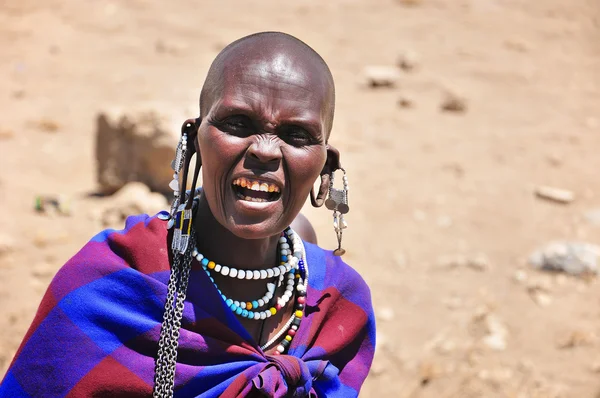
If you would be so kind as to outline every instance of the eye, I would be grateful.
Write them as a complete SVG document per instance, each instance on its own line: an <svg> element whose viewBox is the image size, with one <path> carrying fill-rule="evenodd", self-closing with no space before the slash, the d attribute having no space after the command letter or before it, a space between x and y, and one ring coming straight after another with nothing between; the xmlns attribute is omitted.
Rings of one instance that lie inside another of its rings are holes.
<svg viewBox="0 0 600 398"><path fill-rule="evenodd" d="M227 117L222 120L218 121L213 121L212 123L221 130L230 134L241 136L250 135L254 129L253 123L247 116L243 115L235 115Z"/></svg>
<svg viewBox="0 0 600 398"><path fill-rule="evenodd" d="M293 145L298 146L311 145L319 142L313 135L303 128L299 126L293 125L285 125L280 127L280 135L283 140Z"/></svg>

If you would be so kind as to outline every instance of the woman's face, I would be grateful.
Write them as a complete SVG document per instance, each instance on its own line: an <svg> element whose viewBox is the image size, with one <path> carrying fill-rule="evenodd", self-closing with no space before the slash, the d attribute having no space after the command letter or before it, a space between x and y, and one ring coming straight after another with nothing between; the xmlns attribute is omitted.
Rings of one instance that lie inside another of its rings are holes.
<svg viewBox="0 0 600 398"><path fill-rule="evenodd" d="M202 163L203 189L212 213L219 222L237 236L249 239L262 238L275 235L287 227L299 213L326 161L327 153L326 142L331 115L331 87L318 65L283 54L272 54L267 57L257 55L240 57L244 62L227 62L213 95L198 131L198 142Z"/></svg>

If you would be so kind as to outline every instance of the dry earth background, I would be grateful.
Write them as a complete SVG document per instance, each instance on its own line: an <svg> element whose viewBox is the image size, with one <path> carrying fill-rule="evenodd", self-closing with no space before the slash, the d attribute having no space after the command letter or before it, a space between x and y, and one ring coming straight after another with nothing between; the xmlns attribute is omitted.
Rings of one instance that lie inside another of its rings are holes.
<svg viewBox="0 0 600 398"><path fill-rule="evenodd" d="M94 152L95 116L101 111L146 106L163 114L195 116L199 90L211 60L224 45L244 35L263 30L285 30L310 44L327 60L337 81L338 101L332 143L340 148L352 189L346 260L361 272L371 286L378 319L378 349L374 365L361 397L600 397L600 296L598 280L532 270L526 259L534 249L558 238L600 244L600 225L584 214L600 206L600 4L597 0L345 0L280 2L272 1L146 1L0 0L0 200L4 216L0 220L0 376L4 373L35 312L42 295L56 270L104 225L94 212L108 199L89 197L97 189ZM372 64L395 68L402 53L416 66L410 71L400 69L396 87L364 88L364 69ZM71 217L37 214L32 208L36 194L64 195L72 200ZM335 246L329 212L305 208L318 231L322 247ZM565 205L536 198L533 189L542 184L572 190L576 199ZM447 91L465 99L465 109L441 110Z"/></svg>

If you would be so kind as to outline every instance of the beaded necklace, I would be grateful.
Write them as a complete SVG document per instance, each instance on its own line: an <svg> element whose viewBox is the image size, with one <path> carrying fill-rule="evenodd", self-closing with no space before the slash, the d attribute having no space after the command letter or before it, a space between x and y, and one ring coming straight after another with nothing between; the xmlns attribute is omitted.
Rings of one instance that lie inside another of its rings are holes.
<svg viewBox="0 0 600 398"><path fill-rule="evenodd" d="M275 354L283 354L289 347L304 314L304 306L306 299L306 289L308 281L308 270L306 266L305 250L302 241L294 231L288 227L282 234L279 240L279 245L281 256L281 264L268 270L241 270L231 267L226 267L209 260L194 247L192 254L201 264L211 281L226 304L236 315L253 320L264 320L274 315L288 304L296 289L296 300L294 312L282 329L261 348L263 351L269 348L287 332L286 336L277 347ZM217 272L223 275L240 279L268 279L262 277L265 273L278 279L277 287L282 285L287 273L287 279L285 291L277 300L277 304L267 310L255 311L267 305L273 299L276 287L274 283L267 283L267 291L263 297L257 300L249 301L239 301L226 297L221 291L211 275L211 271ZM289 240L292 244L293 252L290 248Z"/></svg>

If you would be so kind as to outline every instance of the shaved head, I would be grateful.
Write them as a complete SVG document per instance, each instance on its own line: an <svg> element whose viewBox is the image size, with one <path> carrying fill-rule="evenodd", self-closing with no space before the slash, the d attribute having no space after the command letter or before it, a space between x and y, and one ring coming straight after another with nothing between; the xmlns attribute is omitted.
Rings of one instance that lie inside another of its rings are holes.
<svg viewBox="0 0 600 398"><path fill-rule="evenodd" d="M328 138L332 127L335 105L335 90L333 78L329 68L321 56L309 46L300 40L288 34L277 32L263 32L241 38L230 44L219 53L211 65L201 91L200 100L200 117L205 117L213 103L218 98L227 79L240 78L235 74L244 73L244 65L265 64L263 69L267 73L289 76L290 82L283 82L287 84L293 84L294 79L300 76L311 81L311 90L322 91L326 97L326 116L325 131Z"/></svg>

